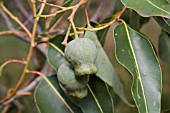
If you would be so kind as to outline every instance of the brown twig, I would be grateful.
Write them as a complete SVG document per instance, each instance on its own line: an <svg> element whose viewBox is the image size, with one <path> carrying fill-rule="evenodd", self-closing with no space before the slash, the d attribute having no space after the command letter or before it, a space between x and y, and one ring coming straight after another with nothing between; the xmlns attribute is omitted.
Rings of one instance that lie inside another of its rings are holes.
<svg viewBox="0 0 170 113"><path fill-rule="evenodd" d="M90 22L87 9L87 4L84 5L85 16L88 24L90 23Z"/></svg>
<svg viewBox="0 0 170 113"><path fill-rule="evenodd" d="M67 45L68 37L71 29L71 25L70 23L65 37L63 43L62 41L62 45L66 46Z"/></svg>
<svg viewBox="0 0 170 113"><path fill-rule="evenodd" d="M28 21L28 23L34 24L32 23L34 23L33 20L33 16L29 14L27 10L23 7L21 0L15 0L18 10L23 14ZM39 25L37 25L37 33L41 33L41 29ZM25 22L24 23L25 25Z"/></svg>
<svg viewBox="0 0 170 113"><path fill-rule="evenodd" d="M99 26L95 28L89 28L79 27L76 29L80 30L91 31L92 32L104 29L105 28L106 28L114 23L118 20L119 20L120 16L122 15L126 8L125 5L120 12L116 15L115 19L114 19L111 21L107 23L102 24Z"/></svg>
<svg viewBox="0 0 170 113"><path fill-rule="evenodd" d="M7 26L9 30L15 30L15 29L8 17L0 7L0 13L1 15L4 19ZM28 37L21 34L13 34L19 39L25 41L29 43L30 43L30 39ZM39 49L37 50L41 51L45 56L46 54L46 50L43 46L40 45L36 47Z"/></svg>
<svg viewBox="0 0 170 113"><path fill-rule="evenodd" d="M5 106L1 113L7 113L11 106L10 104L6 106Z"/></svg>
<svg viewBox="0 0 170 113"><path fill-rule="evenodd" d="M0 2L0 6L11 18L21 26L28 35L30 39L30 47L26 60L26 65L25 65L22 73L20 78L18 82L11 93L9 94L11 95L7 95L7 97L1 100L0 103L2 103L7 100L11 98L13 96L14 96L17 91L20 87L22 83L24 80L27 68L28 68L28 65L32 55L34 46L34 38L30 32L22 22L15 16L4 6L2 2Z"/></svg>
<svg viewBox="0 0 170 113"><path fill-rule="evenodd" d="M25 26L26 25L22 24L22 22L15 16L4 6L2 2L1 1L0 6L9 16L21 26L31 39L32 38L33 38L31 33L30 32Z"/></svg>
<svg viewBox="0 0 170 113"><path fill-rule="evenodd" d="M12 30L16 30L15 29L13 25L6 14L4 12L0 7L0 13L2 17L5 21L6 25L7 25L8 29L12 31ZM24 41L28 42L31 40L29 38L24 36L20 34L15 34L19 39Z"/></svg>
<svg viewBox="0 0 170 113"><path fill-rule="evenodd" d="M72 9L72 7L69 7L61 10L59 10L54 13L47 15L37 15L37 17L42 17L46 18L49 17L53 17L58 14Z"/></svg>
<svg viewBox="0 0 170 113"><path fill-rule="evenodd" d="M63 9L66 8L59 5L54 4L46 3L45 2L40 0L35 0L41 3L43 3L49 6L57 8Z"/></svg>
<svg viewBox="0 0 170 113"><path fill-rule="evenodd" d="M0 35L15 34L20 34L24 36L28 36L27 35L25 32L17 30L10 30L6 31L0 31Z"/></svg>
<svg viewBox="0 0 170 113"><path fill-rule="evenodd" d="M26 62L25 61L17 60L9 60L7 61L0 66L5 66L11 63L18 63L26 65Z"/></svg>
<svg viewBox="0 0 170 113"><path fill-rule="evenodd" d="M34 89L42 78L40 77L35 78L29 85L28 85L22 89L20 89L19 92L18 90L16 94L20 94L26 92L28 92ZM41 73L43 73L45 75L53 75L55 72L54 71L48 63L46 61L45 65L41 71ZM17 98L21 97L19 95L15 95L13 96L9 99L5 101L2 103L0 103L0 109L4 106L5 106L11 103L12 102L14 102Z"/></svg>
<svg viewBox="0 0 170 113"><path fill-rule="evenodd" d="M63 42L61 43L66 46L67 44L68 37L71 29L71 26L74 32L75 38L78 38L78 35L74 22L73 22L76 11L77 13L78 8L82 6L83 5L87 4L88 0L81 0L79 3L72 7L72 12L68 18L66 19L68 19L70 23L65 37Z"/></svg>

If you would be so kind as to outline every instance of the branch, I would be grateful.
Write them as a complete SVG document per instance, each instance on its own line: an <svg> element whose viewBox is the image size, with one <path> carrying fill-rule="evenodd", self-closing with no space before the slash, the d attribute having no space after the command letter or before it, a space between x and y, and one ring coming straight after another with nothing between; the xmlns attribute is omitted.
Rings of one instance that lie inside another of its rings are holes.
<svg viewBox="0 0 170 113"><path fill-rule="evenodd" d="M43 1L39 0L35 0L41 3L43 3L49 6L62 9L67 8L59 5L47 3Z"/></svg>
<svg viewBox="0 0 170 113"><path fill-rule="evenodd" d="M33 38L32 35L28 29L27 29L25 25L23 25L21 21L16 17L4 6L2 2L1 1L0 6L9 16L23 28L30 38Z"/></svg>
<svg viewBox="0 0 170 113"><path fill-rule="evenodd" d="M32 24L34 23L33 20L33 16L28 13L27 11L23 6L21 0L15 0L17 7L21 13L25 16L28 21ZM37 25L37 33L40 34L42 30L41 29L39 25Z"/></svg>
<svg viewBox="0 0 170 113"><path fill-rule="evenodd" d="M13 34L20 34L24 36L28 36L27 35L25 32L17 30L9 30L5 31L0 31L0 35Z"/></svg>
<svg viewBox="0 0 170 113"><path fill-rule="evenodd" d="M125 11L126 7L124 6L122 9L116 16L113 20L107 23L102 24L95 28L92 28L88 29L90 28L79 27L76 29L80 30L91 31L92 32L104 29L108 27L114 23L120 20L121 20L120 17L123 13Z"/></svg>
<svg viewBox="0 0 170 113"><path fill-rule="evenodd" d="M9 30L14 31L12 30L16 30L15 29L13 25L8 17L0 7L0 13L6 24ZM31 39L27 38L24 36L20 34L15 34L18 38L24 41L29 42L30 40Z"/></svg>
<svg viewBox="0 0 170 113"><path fill-rule="evenodd" d="M37 85L41 80L42 79L39 75L39 77L35 78L31 83L22 89L21 89L18 91L17 92L16 94L16 95L15 95L8 100L0 104L0 109L4 106L5 106L16 100L16 99L21 97L22 96L18 95L17 94L20 94L32 91ZM46 62L42 70L41 69L41 73L43 73L45 75L53 75L55 73L51 66L47 63L49 62Z"/></svg>

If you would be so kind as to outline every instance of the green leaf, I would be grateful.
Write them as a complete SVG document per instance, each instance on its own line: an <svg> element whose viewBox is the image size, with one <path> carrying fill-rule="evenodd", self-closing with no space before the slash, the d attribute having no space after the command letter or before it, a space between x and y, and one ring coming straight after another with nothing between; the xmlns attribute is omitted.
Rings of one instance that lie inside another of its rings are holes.
<svg viewBox="0 0 170 113"><path fill-rule="evenodd" d="M125 95L123 85L118 75L115 71L105 52L102 47L99 41L98 40L97 35L93 32L86 31L85 36L86 37L92 40L96 45L98 50L98 54L97 56L96 63L95 61L98 71L97 69L97 73L96 75L106 83L110 86L112 87L116 94L118 94L123 101L127 104L130 105ZM91 27L90 25L89 28Z"/></svg>
<svg viewBox="0 0 170 113"><path fill-rule="evenodd" d="M73 103L72 103L62 90L59 86L58 81L56 76L51 76L47 78L51 83L54 88L54 89L43 79L39 84L36 89L34 95L34 99L36 103L38 109L40 113L69 113L73 112L82 113L81 109L78 107ZM59 94L59 95L55 93L58 92ZM56 91L53 90L55 89Z"/></svg>
<svg viewBox="0 0 170 113"><path fill-rule="evenodd" d="M64 39L65 35L59 35L57 36L50 41L52 44L49 44L47 50L47 57L48 61L55 70L57 71L59 67L62 63L66 61L66 60L63 55L65 53L63 53L65 46L61 44ZM71 40L70 36L69 39L70 40Z"/></svg>
<svg viewBox="0 0 170 113"><path fill-rule="evenodd" d="M162 33L159 39L159 53L160 57L162 60L170 63L170 36L167 36L169 35L165 32L162 32Z"/></svg>
<svg viewBox="0 0 170 113"><path fill-rule="evenodd" d="M98 31L97 34L99 41L100 42L103 47L106 39L106 36L110 27L110 26L106 28ZM109 17L105 19L99 24L103 24L109 22L115 18L113 17Z"/></svg>
<svg viewBox="0 0 170 113"><path fill-rule="evenodd" d="M55 88L64 99L71 109L76 113L82 113L80 112L87 113L112 113L114 112L113 109L114 108L113 103L112 97L108 89L108 86L101 80L98 77L94 76L91 77L89 83L88 90L89 88L87 97L83 98L84 99L79 99L69 96L69 98L67 97L60 87L56 76L50 76L52 77L48 77L48 79ZM67 107L62 101L62 99L58 96L57 96L55 92L49 85L45 80L42 80L37 87L35 91L34 97L37 107L41 113L55 113L56 111L60 113L65 113L70 112ZM71 101L71 100L74 102L73 104Z"/></svg>
<svg viewBox="0 0 170 113"><path fill-rule="evenodd" d="M155 19L162 28L162 29L170 34L170 19L168 19L161 17L155 17Z"/></svg>
<svg viewBox="0 0 170 113"><path fill-rule="evenodd" d="M61 13L60 13L53 17L51 21L50 20L50 24L48 28L47 27L47 31L51 29L53 26L64 13L65 12ZM68 7L72 2L74 0L65 0L62 6L64 7Z"/></svg>
<svg viewBox="0 0 170 113"><path fill-rule="evenodd" d="M149 18L146 18L142 17L137 13L133 10L129 9L129 26L134 29L138 31L139 31L143 24L149 21Z"/></svg>
<svg viewBox="0 0 170 113"><path fill-rule="evenodd" d="M152 46L148 39L134 30L129 27L124 23L119 23L116 27L114 31L115 42L116 46L116 57L120 64L124 66L132 75L133 76L132 93L134 99L137 106L139 112L142 113L160 113L161 106L161 102L162 82L162 75L160 67Z"/></svg>
<svg viewBox="0 0 170 113"><path fill-rule="evenodd" d="M160 16L170 18L170 3L168 1L164 0L121 0L123 4L127 7L135 10L141 15L145 17L154 16Z"/></svg>
<svg viewBox="0 0 170 113"><path fill-rule="evenodd" d="M80 99L74 98L68 95L71 100L78 106L82 109L83 113L113 113L114 111L114 109L112 97L109 90L108 91L108 86L101 80L97 77L95 76L91 76L89 82L88 89L88 93L87 97L86 97L82 99Z"/></svg>

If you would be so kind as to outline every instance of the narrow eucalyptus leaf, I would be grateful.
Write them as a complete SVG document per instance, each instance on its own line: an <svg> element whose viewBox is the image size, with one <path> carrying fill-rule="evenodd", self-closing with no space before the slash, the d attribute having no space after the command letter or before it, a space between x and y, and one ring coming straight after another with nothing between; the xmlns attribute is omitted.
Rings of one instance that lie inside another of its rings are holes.
<svg viewBox="0 0 170 113"><path fill-rule="evenodd" d="M162 82L162 75L160 66L158 62L158 60L155 54L152 46L149 40L145 37L139 33L129 27L124 23L119 23L116 27L114 31L114 35L116 48L116 57L119 63L122 65L132 74L133 78L133 82L131 92L132 90L132 95L134 99L139 112L142 113L160 113L161 105Z"/></svg>
<svg viewBox="0 0 170 113"><path fill-rule="evenodd" d="M37 87L34 94L34 99L36 103L38 109L40 113L74 113L72 112L78 113L82 113L81 109L78 107L73 103L69 100L69 99L64 93L60 87L58 83L57 77L55 76L52 76L48 77L49 82L50 81L57 91L61 96L61 97L58 96L45 80L42 80ZM62 98L64 98L64 100L66 103L66 104L64 103ZM68 108L69 107L71 108Z"/></svg>
<svg viewBox="0 0 170 113"><path fill-rule="evenodd" d="M168 19L161 17L154 17L155 19L162 28L162 29L170 34L170 19Z"/></svg>
<svg viewBox="0 0 170 113"><path fill-rule="evenodd" d="M161 36L159 38L159 54L162 60L166 62L169 62L170 64L170 37L166 32L162 32Z"/></svg>
<svg viewBox="0 0 170 113"><path fill-rule="evenodd" d="M88 93L87 97L86 97L82 99L80 99L74 98L68 95L71 100L78 106L82 109L83 113L114 113L114 109L112 96L110 94L109 90L107 89L107 85L101 80L97 77L95 76L91 76L90 79L88 87Z"/></svg>
<svg viewBox="0 0 170 113"><path fill-rule="evenodd" d="M97 36L102 46L104 46L106 38L106 36L110 27L108 27L102 30L100 30L97 32ZM114 19L114 17L110 17L105 19L100 23L103 24L109 22Z"/></svg>
<svg viewBox="0 0 170 113"><path fill-rule="evenodd" d="M118 74L117 74L108 58L99 41L97 37L96 33L87 31L86 30L85 37L90 39L95 43L98 50L98 53L97 58L95 63L97 67L97 73L96 75L106 83L110 86L112 87L116 94L120 96L120 97L126 104L130 105L125 95L123 85L120 79ZM91 28L91 26L88 26L88 28Z"/></svg>
<svg viewBox="0 0 170 113"><path fill-rule="evenodd" d="M164 0L121 0L123 4L127 7L135 10L141 15L145 17L154 16L160 16L168 18L170 18L170 5L168 1Z"/></svg>

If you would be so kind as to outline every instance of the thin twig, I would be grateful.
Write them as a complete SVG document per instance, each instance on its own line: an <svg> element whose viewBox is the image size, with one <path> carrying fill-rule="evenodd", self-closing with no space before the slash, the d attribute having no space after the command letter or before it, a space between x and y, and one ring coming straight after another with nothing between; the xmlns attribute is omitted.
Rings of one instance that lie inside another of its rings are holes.
<svg viewBox="0 0 170 113"><path fill-rule="evenodd" d="M62 45L66 46L67 44L68 38L71 28L72 25L70 23L65 37L63 43L62 41Z"/></svg>
<svg viewBox="0 0 170 113"><path fill-rule="evenodd" d="M1 113L7 113L11 106L10 104L6 106L5 106Z"/></svg>
<svg viewBox="0 0 170 113"><path fill-rule="evenodd" d="M15 30L14 26L13 25L6 14L4 12L0 7L0 13L6 24L9 30ZM24 41L29 42L30 39L27 37L20 34L15 34L19 39Z"/></svg>
<svg viewBox="0 0 170 113"><path fill-rule="evenodd" d="M29 14L27 10L23 7L22 2L19 0L15 0L17 7L19 10L31 24L35 23L33 21L33 16ZM41 33L41 29L39 25L37 25L37 33Z"/></svg>
<svg viewBox="0 0 170 113"><path fill-rule="evenodd" d="M19 94L26 92L28 92L34 89L42 78L40 77L35 78L29 85L28 85L22 89L19 90L16 94L18 93ZM41 71L41 73L43 73L45 75L53 75L55 72L54 71L48 63L46 61L45 65ZM16 100L17 98L22 97L18 95L14 95L14 96L7 100L2 103L0 103L0 109L4 106L5 106Z"/></svg>
<svg viewBox="0 0 170 113"><path fill-rule="evenodd" d="M111 21L107 23L102 24L99 26L95 28L89 28L79 27L76 29L80 30L91 31L92 32L96 31L101 30L108 27L114 23L118 20L119 20L120 16L122 15L126 8L125 5L120 12L116 15L115 19L114 19Z"/></svg>
<svg viewBox="0 0 170 113"><path fill-rule="evenodd" d="M11 18L15 21L23 28L30 38L32 38L32 34L30 32L25 26L26 25L22 24L22 22L16 17L4 6L2 2L1 1L0 6Z"/></svg>
<svg viewBox="0 0 170 113"><path fill-rule="evenodd" d="M37 17L42 17L46 18L49 17L53 17L58 14L72 9L72 7L69 7L61 10L59 10L54 13L47 15L37 15Z"/></svg>
<svg viewBox="0 0 170 113"><path fill-rule="evenodd" d="M4 6L2 2L0 2L0 6L9 16L23 28L28 35L30 39L30 47L26 60L27 63L26 64L24 67L23 71L20 78L18 82L12 91L8 96L7 94L7 97L1 100L0 103L2 103L7 100L11 98L13 96L14 96L17 91L20 87L25 78L26 71L28 67L29 63L30 62L33 51L34 45L34 38L30 32L22 22L15 16Z"/></svg>
<svg viewBox="0 0 170 113"><path fill-rule="evenodd" d="M18 63L26 65L26 62L21 60L9 60L7 61L0 66L5 66L11 63Z"/></svg>
<svg viewBox="0 0 170 113"><path fill-rule="evenodd" d="M74 30L75 38L78 38L78 36L76 28L74 22L73 22L75 14L79 8L80 7L83 5L86 5L88 1L89 0L81 0L78 4L72 7L72 11L71 15L67 18L71 24L72 26L73 32Z"/></svg>
<svg viewBox="0 0 170 113"><path fill-rule="evenodd" d="M57 8L64 9L65 7L59 5L47 3L43 1L39 0L35 0L37 1L45 4L49 6Z"/></svg>
<svg viewBox="0 0 170 113"><path fill-rule="evenodd" d="M1 15L4 19L7 26L9 30L15 30L15 29L8 17L0 7L0 13ZM28 38L26 38L28 37L21 34L15 34L16 37L21 40L28 42L30 42L30 39ZM42 47L44 46L39 45L38 47L37 45L38 50L41 51L45 56L47 52L46 53L46 48Z"/></svg>
<svg viewBox="0 0 170 113"><path fill-rule="evenodd" d="M0 31L0 35L15 34L20 34L24 36L28 36L27 35L25 32L17 30L10 30L6 31Z"/></svg>

